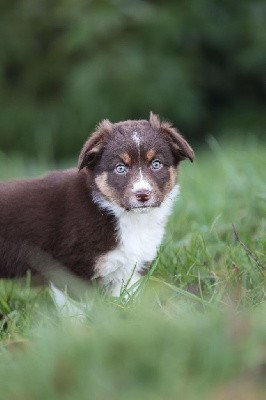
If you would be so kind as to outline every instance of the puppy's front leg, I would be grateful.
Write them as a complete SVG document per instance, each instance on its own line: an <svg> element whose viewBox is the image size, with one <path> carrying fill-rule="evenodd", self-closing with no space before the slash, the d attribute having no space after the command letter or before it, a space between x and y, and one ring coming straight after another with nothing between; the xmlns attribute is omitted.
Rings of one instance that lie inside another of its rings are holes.
<svg viewBox="0 0 266 400"><path fill-rule="evenodd" d="M53 299L57 309L63 316L68 317L72 317L76 318L82 322L85 318L86 314L85 312L87 308L86 305L81 302L76 302L78 301L73 300L65 293L56 287L54 285L51 281L50 283L50 287L52 294Z"/></svg>

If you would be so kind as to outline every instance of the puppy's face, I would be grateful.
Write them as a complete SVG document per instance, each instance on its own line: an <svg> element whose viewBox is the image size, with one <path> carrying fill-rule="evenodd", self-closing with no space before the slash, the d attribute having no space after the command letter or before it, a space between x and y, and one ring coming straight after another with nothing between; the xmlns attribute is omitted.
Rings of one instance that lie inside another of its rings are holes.
<svg viewBox="0 0 266 400"><path fill-rule="evenodd" d="M182 159L188 158L192 161L194 157L193 151L185 140L167 123L160 123L159 118L151 114L149 121L142 120L138 121L128 121L112 124L108 121L102 121L97 130L85 144L81 153L79 168L81 169L85 167L93 171L94 185L93 190L95 199L100 203L104 201L128 211L133 210L147 209L153 207L159 207L168 193L172 190L176 183L177 166Z"/></svg>

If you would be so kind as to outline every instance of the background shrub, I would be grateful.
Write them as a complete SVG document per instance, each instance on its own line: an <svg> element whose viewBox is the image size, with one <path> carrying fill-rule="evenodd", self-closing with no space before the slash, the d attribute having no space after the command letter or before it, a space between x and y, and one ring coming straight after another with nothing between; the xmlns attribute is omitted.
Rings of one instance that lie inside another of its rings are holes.
<svg viewBox="0 0 266 400"><path fill-rule="evenodd" d="M266 118L263 101L265 94L265 57L266 35L265 25L266 3L260 0L235 2L230 1L190 0L157 0L152 2L145 0L78 0L74 2L45 0L3 0L1 4L0 37L0 122L1 126L0 147L4 152L17 151L33 156L37 151L49 159L76 155L81 144L97 122L103 118L109 118L113 121L130 118L146 118L151 109L171 121L187 136L201 143L206 134L232 133L239 132L244 135L250 133L263 133Z"/></svg>

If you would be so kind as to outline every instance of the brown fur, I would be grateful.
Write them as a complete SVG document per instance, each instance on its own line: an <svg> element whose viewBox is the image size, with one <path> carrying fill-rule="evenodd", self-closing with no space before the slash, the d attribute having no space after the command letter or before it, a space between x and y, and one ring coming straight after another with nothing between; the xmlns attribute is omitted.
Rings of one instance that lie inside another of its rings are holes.
<svg viewBox="0 0 266 400"><path fill-rule="evenodd" d="M128 165L132 164L131 163L131 159L130 155L126 152L122 154L121 153L121 158L124 163Z"/></svg>
<svg viewBox="0 0 266 400"><path fill-rule="evenodd" d="M36 255L39 249L48 254L73 273L88 280L92 276L95 260L108 249L112 249L116 245L115 234L114 217L106 213L102 213L92 201L90 190L92 175L86 171L73 170L61 172L55 172L43 178L2 183L0 189L0 278L11 278L25 275L27 270L31 270L33 274L40 273L46 276L46 271L39 270L40 266L35 263Z"/></svg>
<svg viewBox="0 0 266 400"><path fill-rule="evenodd" d="M148 161L152 161L155 156L155 151L152 149L151 149L147 152L146 157L146 158Z"/></svg>
<svg viewBox="0 0 266 400"><path fill-rule="evenodd" d="M126 121L113 124L107 120L101 122L94 133L85 143L81 151L77 168L60 172L53 172L46 176L35 179L0 183L0 278L10 278L24 276L27 270L47 277L50 262L54 260L61 266L79 277L89 279L93 276L96 261L117 246L116 220L113 214L98 206L94 200L100 196L124 210L147 207L158 207L174 185L179 162L186 158L193 160L194 154L192 149L181 135L168 122L161 123L158 117L151 113L150 120ZM151 187L151 195L133 193L132 186L138 175L141 166L145 177L150 177ZM153 158L161 157L165 167L158 171L152 170L151 163ZM126 163L129 170L124 174L117 174L115 168L120 161ZM136 130L141 138L141 146L139 150L131 137ZM39 261L47 255L47 262Z"/></svg>
<svg viewBox="0 0 266 400"><path fill-rule="evenodd" d="M100 191L105 197L111 199L112 201L116 201L119 199L116 199L114 190L113 190L111 186L110 187L107 181L108 177L108 176L106 172L103 172L103 173L99 175L95 178L95 182L97 186Z"/></svg>

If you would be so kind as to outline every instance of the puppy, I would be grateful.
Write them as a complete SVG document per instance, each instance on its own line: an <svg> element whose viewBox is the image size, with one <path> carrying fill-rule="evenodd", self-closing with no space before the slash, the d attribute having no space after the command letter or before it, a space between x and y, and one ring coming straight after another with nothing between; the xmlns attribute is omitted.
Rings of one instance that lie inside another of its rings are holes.
<svg viewBox="0 0 266 400"><path fill-rule="evenodd" d="M130 120L113 124L107 120L102 121L93 134L84 145L79 158L78 168L64 171L55 171L41 178L0 183L0 278L17 278L25 275L28 270L34 275L41 275L50 279L56 264L77 277L87 280L98 280L114 296L119 296L130 280L130 287L135 284L150 265L162 240L166 223L179 189L176 179L179 163L186 158L193 162L194 152L184 138L167 122L160 122L159 118L151 113L149 120Z"/></svg>

